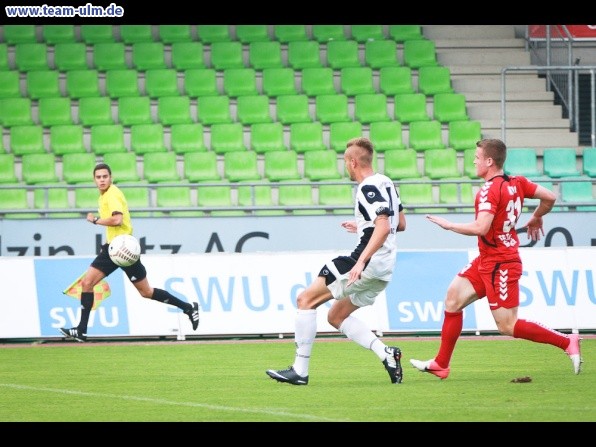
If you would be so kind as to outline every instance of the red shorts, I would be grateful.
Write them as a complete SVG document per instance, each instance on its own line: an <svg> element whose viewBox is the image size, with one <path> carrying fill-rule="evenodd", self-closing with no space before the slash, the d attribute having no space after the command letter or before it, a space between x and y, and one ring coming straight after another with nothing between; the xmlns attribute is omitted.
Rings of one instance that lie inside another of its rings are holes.
<svg viewBox="0 0 596 447"><path fill-rule="evenodd" d="M522 272L522 264L520 260L499 262L482 263L479 256L469 264L464 267L457 275L466 278L470 281L473 286L475 291L479 298L487 297L491 311L498 308L513 308L519 306L519 282Z"/></svg>

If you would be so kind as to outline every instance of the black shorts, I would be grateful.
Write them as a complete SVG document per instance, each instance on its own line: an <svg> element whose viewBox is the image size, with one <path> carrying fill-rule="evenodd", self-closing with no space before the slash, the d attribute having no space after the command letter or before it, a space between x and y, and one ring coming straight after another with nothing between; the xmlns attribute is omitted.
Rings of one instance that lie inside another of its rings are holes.
<svg viewBox="0 0 596 447"><path fill-rule="evenodd" d="M90 265L103 272L106 277L113 273L116 269L121 268L125 273L131 282L137 282L147 277L146 270L140 259L135 263L127 267L120 267L112 261L109 255L108 250L109 244L102 245L100 252Z"/></svg>

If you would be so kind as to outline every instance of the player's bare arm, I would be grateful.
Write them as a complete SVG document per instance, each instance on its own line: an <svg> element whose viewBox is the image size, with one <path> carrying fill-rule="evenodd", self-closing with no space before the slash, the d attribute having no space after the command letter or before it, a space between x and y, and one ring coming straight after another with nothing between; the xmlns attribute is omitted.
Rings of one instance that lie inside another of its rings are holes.
<svg viewBox="0 0 596 447"><path fill-rule="evenodd" d="M387 215L381 214L375 220L375 228L369 241L353 268L351 269L347 285L349 286L360 278L366 264L374 254L384 243L390 232L390 223Z"/></svg>
<svg viewBox="0 0 596 447"><path fill-rule="evenodd" d="M351 233L355 233L357 230L357 226L356 221L345 221L341 223L341 226Z"/></svg>
<svg viewBox="0 0 596 447"><path fill-rule="evenodd" d="M543 216L552 210L553 207L556 200L556 196L553 192L542 186L539 184L532 198L536 198L541 201L530 218L521 228L527 228L527 238L538 242L543 235L544 237L543 220Z"/></svg>
<svg viewBox="0 0 596 447"><path fill-rule="evenodd" d="M471 236L484 236L489 230L493 220L494 216L493 214L486 212L480 212L477 218L473 222L465 223L455 223L441 217L433 215L427 215L426 218L430 221L438 225L443 229L455 232L459 234Z"/></svg>

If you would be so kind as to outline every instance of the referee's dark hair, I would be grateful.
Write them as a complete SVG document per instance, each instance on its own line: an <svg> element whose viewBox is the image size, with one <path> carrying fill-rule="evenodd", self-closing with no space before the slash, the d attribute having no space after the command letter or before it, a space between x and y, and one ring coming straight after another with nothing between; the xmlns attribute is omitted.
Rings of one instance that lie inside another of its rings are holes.
<svg viewBox="0 0 596 447"><path fill-rule="evenodd" d="M97 170L99 170L103 169L107 169L111 177L112 174L111 169L106 163L100 163L96 165L93 171L94 176Z"/></svg>

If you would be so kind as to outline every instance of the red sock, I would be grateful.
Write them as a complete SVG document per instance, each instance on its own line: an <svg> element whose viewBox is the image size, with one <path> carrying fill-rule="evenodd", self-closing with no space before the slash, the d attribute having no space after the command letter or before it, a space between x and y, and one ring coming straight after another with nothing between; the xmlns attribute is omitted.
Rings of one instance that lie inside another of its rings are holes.
<svg viewBox="0 0 596 447"><path fill-rule="evenodd" d="M566 335L541 325L541 324L526 320L518 319L514 327L513 333L513 337L529 340L534 342L553 345L565 350L568 346L570 342L569 338Z"/></svg>
<svg viewBox="0 0 596 447"><path fill-rule="evenodd" d="M441 368L448 368L457 341L461 333L463 326L463 311L457 312L452 312L444 311L444 319L441 332L441 344L437 356L435 357L435 361Z"/></svg>

